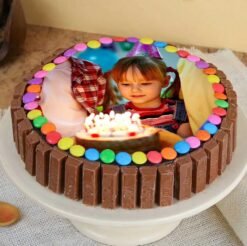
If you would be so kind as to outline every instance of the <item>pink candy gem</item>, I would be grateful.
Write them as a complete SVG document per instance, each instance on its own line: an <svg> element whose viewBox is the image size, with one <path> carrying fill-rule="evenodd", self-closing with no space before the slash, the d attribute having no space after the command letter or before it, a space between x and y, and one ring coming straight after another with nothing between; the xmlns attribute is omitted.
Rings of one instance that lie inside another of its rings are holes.
<svg viewBox="0 0 247 246"><path fill-rule="evenodd" d="M220 117L217 115L213 114L209 116L208 119L209 122L215 125L219 125L221 122L221 117Z"/></svg>
<svg viewBox="0 0 247 246"><path fill-rule="evenodd" d="M189 61L193 62L197 62L201 60L200 59L198 56L192 55L188 55L186 59Z"/></svg>
<svg viewBox="0 0 247 246"><path fill-rule="evenodd" d="M185 139L185 141L189 144L192 149L198 148L200 145L200 140L196 137L192 136Z"/></svg>
<svg viewBox="0 0 247 246"><path fill-rule="evenodd" d="M46 76L48 72L43 70L39 70L41 71L36 72L34 76L36 78L44 78Z"/></svg>
<svg viewBox="0 0 247 246"><path fill-rule="evenodd" d="M87 45L83 43L79 43L75 45L74 48L76 50L81 52L87 49Z"/></svg>
<svg viewBox="0 0 247 246"><path fill-rule="evenodd" d="M60 64L63 63L68 60L68 58L64 56L60 56L56 58L55 58L53 62L56 64Z"/></svg>

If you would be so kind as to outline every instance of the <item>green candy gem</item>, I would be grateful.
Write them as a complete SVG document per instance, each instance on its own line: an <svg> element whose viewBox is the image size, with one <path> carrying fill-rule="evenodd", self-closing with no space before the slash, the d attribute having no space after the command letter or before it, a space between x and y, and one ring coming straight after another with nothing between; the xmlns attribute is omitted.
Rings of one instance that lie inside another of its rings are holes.
<svg viewBox="0 0 247 246"><path fill-rule="evenodd" d="M100 154L100 160L105 163L108 164L112 163L115 159L115 155L114 151L113 151L109 149L107 149L103 150Z"/></svg>
<svg viewBox="0 0 247 246"><path fill-rule="evenodd" d="M40 116L38 117L33 120L33 124L35 128L41 128L44 124L48 122L48 119L47 118L43 116Z"/></svg>
<svg viewBox="0 0 247 246"><path fill-rule="evenodd" d="M222 108L228 108L229 106L228 102L223 100L216 100L215 103L216 105Z"/></svg>
<svg viewBox="0 0 247 246"><path fill-rule="evenodd" d="M120 42L119 44L122 49L122 50L127 51L129 51L133 48L134 44L135 43L125 42Z"/></svg>

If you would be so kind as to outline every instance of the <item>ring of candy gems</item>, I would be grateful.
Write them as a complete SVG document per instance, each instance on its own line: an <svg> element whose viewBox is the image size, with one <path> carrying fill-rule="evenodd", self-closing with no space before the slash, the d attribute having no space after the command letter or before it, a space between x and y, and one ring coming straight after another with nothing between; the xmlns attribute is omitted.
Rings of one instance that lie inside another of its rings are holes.
<svg viewBox="0 0 247 246"><path fill-rule="evenodd" d="M92 40L86 43L88 44L82 43L76 44L74 47L67 50L61 55L57 57L50 63L43 66L42 70L35 72L33 79L28 81L29 86L26 88L26 92L23 97L24 108L28 111L27 116L32 122L35 128L41 128L41 133L46 136L46 141L53 146L57 144L58 148L65 151L69 151L72 156L79 157L83 157L91 161L95 161L100 159L103 163L108 164L115 162L119 165L128 165L132 163L139 165L144 165L147 161L152 164L160 164L163 160L168 161L174 160L177 156L186 154L192 150L199 148L202 142L206 141L218 131L218 127L222 121L221 117L225 116L228 106L227 97L224 93L224 87L220 82L220 78L216 75L217 71L216 68L212 67L206 62L200 58L174 46L166 43L165 42L155 41L149 38L142 38L140 39L132 37L127 38L117 37L113 38L103 37L98 40ZM60 133L56 131L56 126L48 121L43 115L38 103L39 95L42 88L41 85L48 72L52 71L56 66L68 60L68 58L87 49L87 48L96 49L103 45L108 45L114 42L140 42L143 44L153 45L160 48L164 48L167 52L176 53L180 57L194 63L197 68L202 70L207 76L208 82L212 84L215 95L215 102L216 106L206 122L201 128L195 136L192 136L176 143L173 148L169 147L165 147L159 152L155 150L145 153L138 151L131 155L126 152L120 152L116 154L111 149L106 149L100 152L98 150L90 148L86 150L84 147L75 143L75 138L71 137L62 137Z"/></svg>

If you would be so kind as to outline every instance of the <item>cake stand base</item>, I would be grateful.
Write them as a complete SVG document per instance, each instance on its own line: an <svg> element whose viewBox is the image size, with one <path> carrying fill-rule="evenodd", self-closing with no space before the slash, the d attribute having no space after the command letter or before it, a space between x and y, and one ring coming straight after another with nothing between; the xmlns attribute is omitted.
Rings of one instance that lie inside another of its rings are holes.
<svg viewBox="0 0 247 246"><path fill-rule="evenodd" d="M150 226L144 226L132 227L130 226L125 228L113 226L100 226L77 222L79 221L71 221L72 224L84 235L101 243L112 245L123 246L131 246L147 244L161 239L170 233L180 224L181 220L173 222Z"/></svg>
<svg viewBox="0 0 247 246"><path fill-rule="evenodd" d="M36 182L35 177L31 176L25 169L25 164L21 161L12 138L11 139L12 132L10 111L8 111L1 120L0 129L0 158L3 167L7 174L16 185L20 189L31 198L45 207L66 218L83 234L99 242L112 245L140 245L150 243L159 240L174 230L179 224L181 220L197 214L218 202L231 192L239 183L247 171L247 158L246 147L247 131L245 131L247 122L242 112L238 111L238 131L237 146L231 163L226 169L223 174L212 183L203 191L196 194L192 194L192 198L177 202L179 201L175 200L172 206L162 207L157 206L152 209L135 209L131 210L119 208L113 209L105 209L100 206L93 207L84 205L81 201L76 201L69 199L61 194L57 194Z"/></svg>

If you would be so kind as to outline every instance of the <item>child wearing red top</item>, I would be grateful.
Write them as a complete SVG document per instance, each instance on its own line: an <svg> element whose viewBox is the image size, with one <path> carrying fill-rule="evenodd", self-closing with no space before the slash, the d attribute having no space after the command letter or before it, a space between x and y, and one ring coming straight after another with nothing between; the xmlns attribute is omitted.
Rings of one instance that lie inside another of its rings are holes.
<svg viewBox="0 0 247 246"><path fill-rule="evenodd" d="M166 130L176 133L182 137L186 137L192 135L190 127L188 122L187 115L184 103L182 100L163 99L160 97L162 88L167 87L166 92L171 91L174 99L178 99L178 96L180 88L180 82L178 78L169 86L169 77L166 73L168 71L164 62L156 58L141 56L136 56L134 57L126 57L119 60L114 67L111 73L114 80L117 84L119 91L123 97L129 101L129 102L124 105L113 106L112 109L116 112L121 112L128 111L139 114L143 124L165 129ZM176 73L176 70L171 71Z"/></svg>

